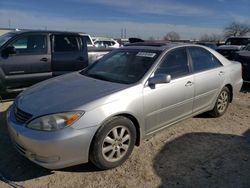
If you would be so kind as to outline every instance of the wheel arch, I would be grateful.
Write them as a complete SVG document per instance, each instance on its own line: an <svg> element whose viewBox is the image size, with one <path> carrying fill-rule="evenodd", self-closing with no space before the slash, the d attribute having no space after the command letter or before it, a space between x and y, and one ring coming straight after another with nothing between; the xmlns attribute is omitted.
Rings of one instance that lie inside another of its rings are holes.
<svg viewBox="0 0 250 188"><path fill-rule="evenodd" d="M223 87L227 87L229 89L230 93L230 104L232 102L233 98L233 88L231 84L227 84Z"/></svg>
<svg viewBox="0 0 250 188"><path fill-rule="evenodd" d="M141 137L140 126L138 121L133 115L126 113L121 113L123 114L114 115L117 116L122 116L127 118L132 121L136 129L136 141L135 145L138 146L140 145Z"/></svg>
<svg viewBox="0 0 250 188"><path fill-rule="evenodd" d="M140 145L141 141L141 135L140 126L138 121L136 117L128 113L119 113L121 114L116 114L109 117L102 122L94 135L91 141L90 148L92 147L92 143L95 136L98 130L102 125L108 122L114 118L117 117L125 117L132 121L132 122L134 125L136 129L136 140L135 145L138 146Z"/></svg>

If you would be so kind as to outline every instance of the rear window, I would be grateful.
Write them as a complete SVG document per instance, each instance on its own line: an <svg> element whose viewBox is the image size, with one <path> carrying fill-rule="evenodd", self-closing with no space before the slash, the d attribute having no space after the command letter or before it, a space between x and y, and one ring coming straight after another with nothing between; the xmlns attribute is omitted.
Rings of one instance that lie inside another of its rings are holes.
<svg viewBox="0 0 250 188"><path fill-rule="evenodd" d="M54 40L54 52L67 52L80 51L79 43L78 42L78 38L77 36L69 35L55 35Z"/></svg>
<svg viewBox="0 0 250 188"><path fill-rule="evenodd" d="M195 73L198 72L204 71L215 68L222 66L222 65L216 57L208 51L202 48L198 47L191 47L189 48L189 52L190 54L192 59L193 67Z"/></svg>

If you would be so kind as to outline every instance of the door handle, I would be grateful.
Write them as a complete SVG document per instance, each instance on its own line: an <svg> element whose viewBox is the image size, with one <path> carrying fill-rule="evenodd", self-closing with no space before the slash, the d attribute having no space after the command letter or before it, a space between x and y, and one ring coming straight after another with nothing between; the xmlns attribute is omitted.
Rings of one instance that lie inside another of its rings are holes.
<svg viewBox="0 0 250 188"><path fill-rule="evenodd" d="M41 58L40 61L47 62L48 60L48 58Z"/></svg>
<svg viewBox="0 0 250 188"><path fill-rule="evenodd" d="M224 71L220 71L219 74L219 76L222 76L226 73Z"/></svg>
<svg viewBox="0 0 250 188"><path fill-rule="evenodd" d="M184 85L187 87L194 85L193 84L193 82L189 81Z"/></svg>

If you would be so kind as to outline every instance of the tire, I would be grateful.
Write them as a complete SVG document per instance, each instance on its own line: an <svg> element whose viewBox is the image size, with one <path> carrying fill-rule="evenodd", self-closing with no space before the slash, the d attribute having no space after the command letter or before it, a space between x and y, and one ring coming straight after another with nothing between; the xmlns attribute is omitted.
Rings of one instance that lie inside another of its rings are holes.
<svg viewBox="0 0 250 188"><path fill-rule="evenodd" d="M118 116L112 118L101 126L96 133L92 142L90 150L90 160L94 165L100 169L110 169L119 166L126 161L126 160L131 154L135 144L136 140L136 129L132 121L125 117Z"/></svg>
<svg viewBox="0 0 250 188"><path fill-rule="evenodd" d="M226 111L229 105L230 101L230 92L228 88L226 87L224 87L221 91L218 97L217 98L215 105L212 111L208 112L214 117L219 117L223 115Z"/></svg>

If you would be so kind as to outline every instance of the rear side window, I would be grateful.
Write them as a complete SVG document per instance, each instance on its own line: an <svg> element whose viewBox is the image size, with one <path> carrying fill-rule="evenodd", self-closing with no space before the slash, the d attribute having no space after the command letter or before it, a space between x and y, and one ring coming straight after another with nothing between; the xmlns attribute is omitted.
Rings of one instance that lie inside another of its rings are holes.
<svg viewBox="0 0 250 188"><path fill-rule="evenodd" d="M21 37L14 41L11 45L14 47L15 47L17 54L30 54L37 53L35 54L46 53L47 51L47 47L46 36L44 35L28 35L30 36L25 36Z"/></svg>
<svg viewBox="0 0 250 188"><path fill-rule="evenodd" d="M156 71L155 74L166 74L171 75L171 78L176 78L184 76L189 74L190 73L189 71L188 60L187 55L186 48L180 48L178 49L172 50L172 51L168 53L166 57L160 65Z"/></svg>
<svg viewBox="0 0 250 188"><path fill-rule="evenodd" d="M78 38L77 36L67 35L55 35L54 38L54 52L71 52L80 51L80 47L78 42Z"/></svg>
<svg viewBox="0 0 250 188"><path fill-rule="evenodd" d="M208 70L214 68L218 68L216 67L222 66L222 65L216 57L208 51L202 48L198 47L190 47L189 50L192 60L194 72L199 72Z"/></svg>

